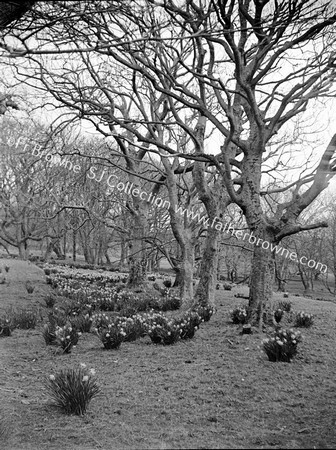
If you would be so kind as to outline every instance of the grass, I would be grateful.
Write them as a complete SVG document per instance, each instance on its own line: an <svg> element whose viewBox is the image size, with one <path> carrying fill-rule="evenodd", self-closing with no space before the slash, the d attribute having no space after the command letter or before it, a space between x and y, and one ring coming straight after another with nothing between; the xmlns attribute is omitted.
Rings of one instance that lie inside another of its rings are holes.
<svg viewBox="0 0 336 450"><path fill-rule="evenodd" d="M0 414L12 426L3 446L9 450L57 450L65 448L72 450L114 449L249 448L336 448L335 408L336 394L335 384L336 356L334 349L336 309L335 303L290 296L293 311L304 311L314 314L314 325L309 329L302 329L303 340L292 363L271 363L261 349L263 334L241 335L237 326L230 323L229 310L241 304L241 299L234 298L235 293L245 290L242 286L231 291L216 291L218 312L208 322L202 325L193 339L179 342L173 346L157 346L152 344L148 336L134 342L124 343L119 350L104 351L98 338L93 334L83 334L71 354L58 354L53 346L46 346L42 334L42 323L32 330L14 330L11 337L0 339L0 393L1 397ZM83 362L95 369L102 394L93 401L84 417L67 416L52 405L43 387L45 376ZM19 261L12 260L8 275L10 285L0 285L0 308L38 306L47 318L48 311L44 298L50 291L43 270ZM33 296L27 293L24 282L30 278L36 287ZM280 294L275 296L275 306L282 297Z"/></svg>

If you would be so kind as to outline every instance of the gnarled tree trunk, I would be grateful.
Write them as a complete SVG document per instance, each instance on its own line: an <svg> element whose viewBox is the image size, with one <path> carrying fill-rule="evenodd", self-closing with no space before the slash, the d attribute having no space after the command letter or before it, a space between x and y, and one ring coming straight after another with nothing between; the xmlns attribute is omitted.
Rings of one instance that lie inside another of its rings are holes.
<svg viewBox="0 0 336 450"><path fill-rule="evenodd" d="M129 265L129 271L128 286L132 287L141 286L146 280L147 257L145 237L148 224L146 205L138 203L137 210L133 210L134 225L132 231L132 238L129 243L129 255L128 259Z"/></svg>
<svg viewBox="0 0 336 450"><path fill-rule="evenodd" d="M215 300L215 284L217 280L218 251L218 231L212 228L209 228L206 240L206 244L202 258L200 269L200 280L197 287L193 303L205 306L209 304L214 306Z"/></svg>
<svg viewBox="0 0 336 450"><path fill-rule="evenodd" d="M253 254L249 288L249 297L248 314L250 323L255 326L262 326L263 314L272 297L275 277L275 262L274 253L272 253L270 249L271 243L275 245L274 237L267 233L263 233L263 241L260 241L259 245L255 245Z"/></svg>
<svg viewBox="0 0 336 450"><path fill-rule="evenodd" d="M192 305L193 301L193 282L194 260L194 249L195 245L191 236L189 235L187 239L185 239L181 246L182 254L182 258L180 266L180 280L181 280L179 288L180 288L180 297L184 300L182 305L183 309L188 309Z"/></svg>

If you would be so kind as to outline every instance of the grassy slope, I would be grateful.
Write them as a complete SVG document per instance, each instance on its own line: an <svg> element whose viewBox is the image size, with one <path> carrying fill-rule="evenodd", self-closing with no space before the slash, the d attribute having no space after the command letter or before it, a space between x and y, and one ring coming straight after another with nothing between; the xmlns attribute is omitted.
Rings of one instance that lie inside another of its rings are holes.
<svg viewBox="0 0 336 450"><path fill-rule="evenodd" d="M218 291L218 313L199 330L192 341L179 343L171 347L152 346L148 338L132 343L124 343L118 351L104 351L95 335L84 335L70 355L55 354L55 348L46 347L41 336L41 325L35 330L15 330L12 337L0 339L0 417L7 436L6 444L0 444L0 448L34 450L73 449L222 448L336 448L336 438L334 409L336 396L335 383L336 359L334 350L336 309L335 303L291 297L294 309L315 313L316 319L314 327L303 331L304 338L298 357L290 364L269 362L259 347L263 335L241 336L236 326L228 324L228 310L242 302L232 294L244 291L241 287L235 291ZM95 368L102 388L102 395L93 401L86 416L82 418L64 415L51 406L42 386L43 377L57 370L81 362ZM32 264L10 260L9 284L0 285L0 311L12 305L40 304L45 315L43 297L48 290L42 271ZM35 294L27 295L24 283L28 279L36 283Z"/></svg>

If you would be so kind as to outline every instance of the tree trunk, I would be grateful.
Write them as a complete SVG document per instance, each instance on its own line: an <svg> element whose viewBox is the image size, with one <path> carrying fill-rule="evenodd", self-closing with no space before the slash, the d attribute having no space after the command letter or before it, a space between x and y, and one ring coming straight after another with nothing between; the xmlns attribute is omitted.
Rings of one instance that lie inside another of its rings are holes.
<svg viewBox="0 0 336 450"><path fill-rule="evenodd" d="M65 256L66 259L67 253L67 233L65 229L63 237L63 252Z"/></svg>
<svg viewBox="0 0 336 450"><path fill-rule="evenodd" d="M49 259L53 251L55 253L58 258L60 258L63 256L59 241L55 241L47 239L47 246L46 251L44 257L45 260Z"/></svg>
<svg viewBox="0 0 336 450"><path fill-rule="evenodd" d="M205 249L204 251L200 268L200 280L195 295L194 302L203 306L215 304L215 284L217 280L218 254L217 247L218 249L218 231L209 227L207 236Z"/></svg>
<svg viewBox="0 0 336 450"><path fill-rule="evenodd" d="M203 203L207 212L208 218L208 223L206 245L204 250L200 267L200 280L198 284L194 301L195 304L199 303L203 306L215 304L215 284L217 279L218 265L218 241L219 231L213 226L217 219L222 219L225 210L229 204L230 200L225 185L221 179L218 179L210 189L208 183L205 177L205 163L195 162L195 167L193 173L193 178L198 191L199 197ZM204 130L200 132L203 136Z"/></svg>
<svg viewBox="0 0 336 450"><path fill-rule="evenodd" d="M87 245L86 244L83 248L83 252L86 263L91 264L95 264L95 258L94 249L91 248Z"/></svg>
<svg viewBox="0 0 336 450"><path fill-rule="evenodd" d="M191 237L183 243L182 248L182 259L180 269L180 284L179 286L180 296L182 300L182 309L187 309L191 307L193 303L193 282L194 260L194 244Z"/></svg>
<svg viewBox="0 0 336 450"><path fill-rule="evenodd" d="M9 256L10 253L7 246L2 242L0 242L0 246L4 248Z"/></svg>
<svg viewBox="0 0 336 450"><path fill-rule="evenodd" d="M26 242L20 242L18 245L19 255L20 259L25 260L29 259L28 258L28 247Z"/></svg>
<svg viewBox="0 0 336 450"><path fill-rule="evenodd" d="M120 246L120 265L119 263L120 269L121 269L127 266L128 253L128 249L124 236L121 237Z"/></svg>
<svg viewBox="0 0 336 450"><path fill-rule="evenodd" d="M175 275L175 280L173 286L174 287L180 287L180 286L182 282L182 276L180 267L174 267Z"/></svg>
<svg viewBox="0 0 336 450"><path fill-rule="evenodd" d="M104 251L104 255L106 260L106 264L110 265L111 263L110 256L109 258L108 250L109 250L107 246L106 246Z"/></svg>
<svg viewBox="0 0 336 450"><path fill-rule="evenodd" d="M128 281L128 286L133 287L141 286L146 280L146 276L147 274L146 269L147 265L146 246L144 239L147 222L146 217L141 212L134 215L134 224L133 231L132 240L129 245L130 252L129 261L129 265L130 269Z"/></svg>
<svg viewBox="0 0 336 450"><path fill-rule="evenodd" d="M72 252L73 260L75 263L76 259L76 253L77 237L77 233L75 229L73 229L72 242Z"/></svg>
<svg viewBox="0 0 336 450"><path fill-rule="evenodd" d="M153 270L153 260L151 256L149 259L148 257L147 264L147 271L151 273Z"/></svg>
<svg viewBox="0 0 336 450"><path fill-rule="evenodd" d="M260 245L256 245L253 252L252 265L250 280L249 304L248 309L249 321L252 325L261 327L263 319L263 314L272 297L275 272L275 261L274 256L269 249L264 248ZM263 242L274 243L274 241L271 237L264 234Z"/></svg>
<svg viewBox="0 0 336 450"><path fill-rule="evenodd" d="M303 293L303 296L310 296L312 295L314 290L313 286L313 282L310 280L308 280L307 286Z"/></svg>
<svg viewBox="0 0 336 450"><path fill-rule="evenodd" d="M311 295L313 292L313 279L311 278L309 272L308 274L304 272L305 271L301 268L300 264L298 264L298 268L300 276L300 278L304 287L304 290L303 295Z"/></svg>
<svg viewBox="0 0 336 450"><path fill-rule="evenodd" d="M286 288L286 284L285 281L279 278L277 279L278 283L278 291L283 292L285 292Z"/></svg>
<svg viewBox="0 0 336 450"><path fill-rule="evenodd" d="M305 277L304 275L305 274L301 275L301 279L304 286L304 290L303 295L312 295L314 288L313 284L313 280L308 277L309 276Z"/></svg>

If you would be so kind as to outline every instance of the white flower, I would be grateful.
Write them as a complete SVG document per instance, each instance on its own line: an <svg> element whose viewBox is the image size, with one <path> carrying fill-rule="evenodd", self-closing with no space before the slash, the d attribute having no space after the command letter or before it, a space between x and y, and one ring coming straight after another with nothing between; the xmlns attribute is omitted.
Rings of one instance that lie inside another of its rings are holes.
<svg viewBox="0 0 336 450"><path fill-rule="evenodd" d="M86 368L87 367L85 363L80 363L80 367L82 368Z"/></svg>
<svg viewBox="0 0 336 450"><path fill-rule="evenodd" d="M53 381L55 380L55 376L54 375L50 375L49 378L52 382Z"/></svg>
<svg viewBox="0 0 336 450"><path fill-rule="evenodd" d="M89 380L89 376L85 375L82 379L83 382L87 382Z"/></svg>
<svg viewBox="0 0 336 450"><path fill-rule="evenodd" d="M89 372L91 376L92 374L93 376L96 375L96 372L94 368L91 368Z"/></svg>

